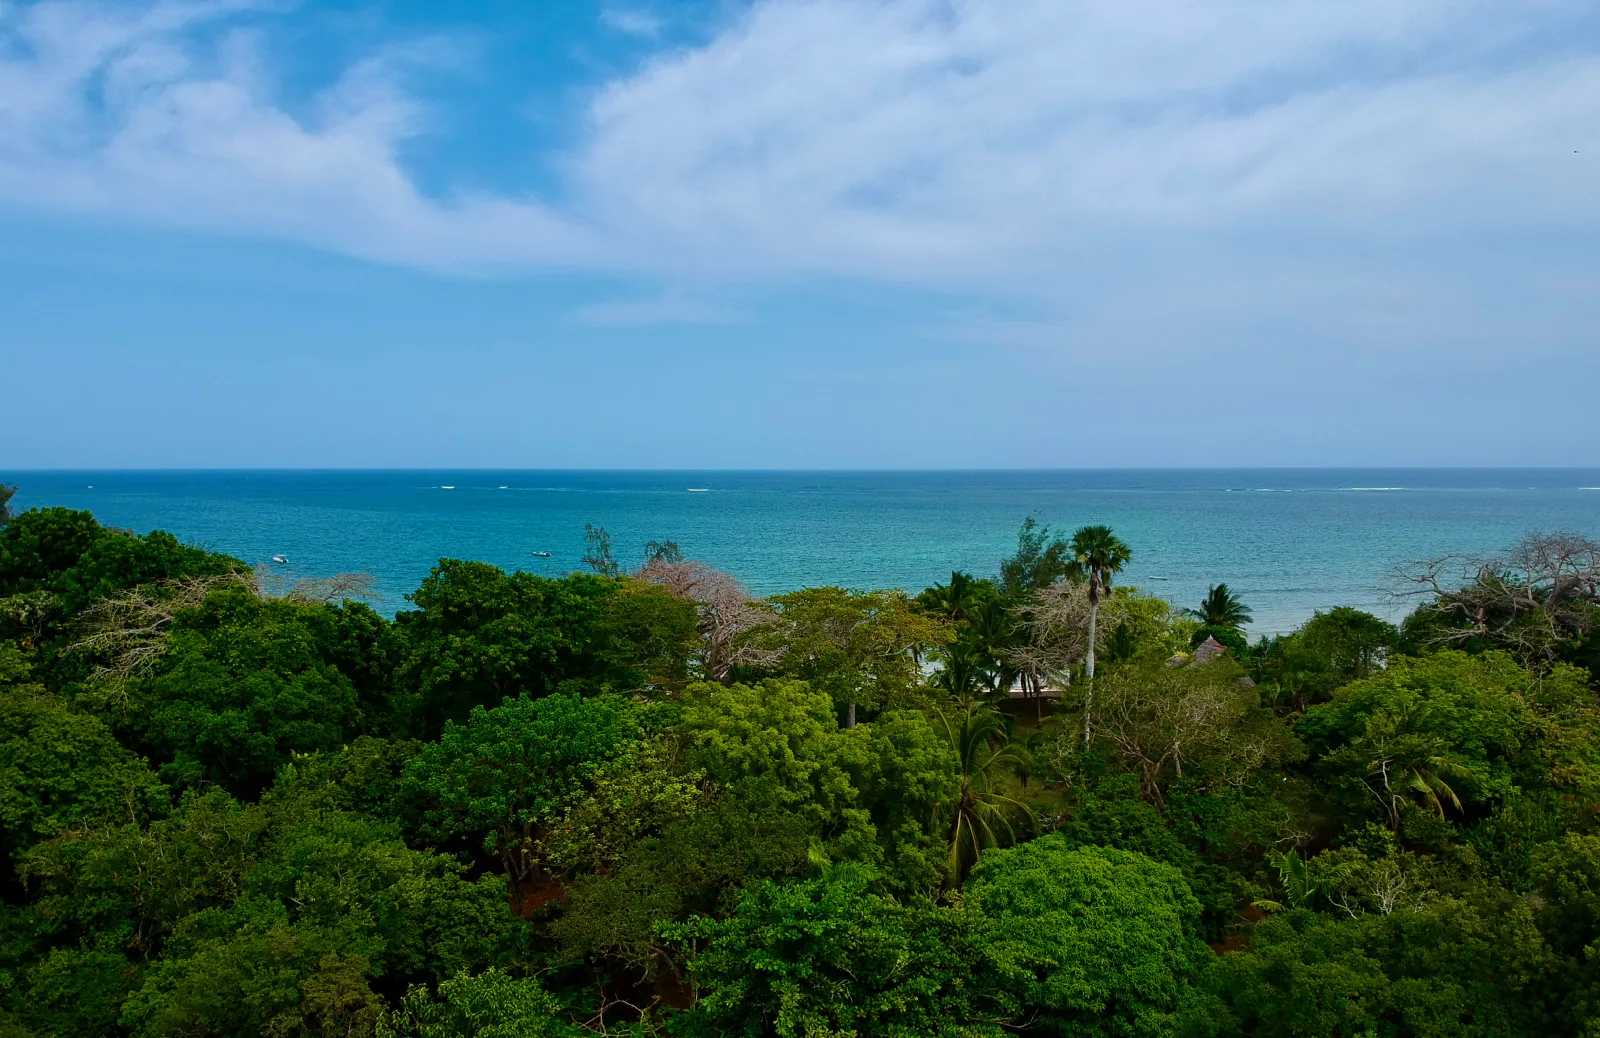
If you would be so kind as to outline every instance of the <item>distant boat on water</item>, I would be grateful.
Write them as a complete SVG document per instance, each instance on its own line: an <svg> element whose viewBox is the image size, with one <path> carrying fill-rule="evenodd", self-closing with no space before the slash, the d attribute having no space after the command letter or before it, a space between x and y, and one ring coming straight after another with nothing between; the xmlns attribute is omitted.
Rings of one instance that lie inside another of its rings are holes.
<svg viewBox="0 0 1600 1038"><path fill-rule="evenodd" d="M534 551L530 553L535 557L544 558L548 558L551 556L551 552L547 551Z"/></svg>
<svg viewBox="0 0 1600 1038"><path fill-rule="evenodd" d="M276 564L285 565L289 563L287 557L281 554L276 554L271 557L271 561Z"/></svg>

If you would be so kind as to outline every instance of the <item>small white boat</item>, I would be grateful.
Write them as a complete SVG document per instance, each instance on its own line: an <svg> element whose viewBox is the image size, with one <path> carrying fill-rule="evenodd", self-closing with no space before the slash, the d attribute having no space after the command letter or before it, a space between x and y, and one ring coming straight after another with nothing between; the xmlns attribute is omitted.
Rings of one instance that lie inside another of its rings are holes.
<svg viewBox="0 0 1600 1038"><path fill-rule="evenodd" d="M288 564L288 559L283 554L276 554L271 557L271 561L276 564L284 565Z"/></svg>
<svg viewBox="0 0 1600 1038"><path fill-rule="evenodd" d="M551 557L551 552L547 551L531 551L532 556L542 558L547 558Z"/></svg>

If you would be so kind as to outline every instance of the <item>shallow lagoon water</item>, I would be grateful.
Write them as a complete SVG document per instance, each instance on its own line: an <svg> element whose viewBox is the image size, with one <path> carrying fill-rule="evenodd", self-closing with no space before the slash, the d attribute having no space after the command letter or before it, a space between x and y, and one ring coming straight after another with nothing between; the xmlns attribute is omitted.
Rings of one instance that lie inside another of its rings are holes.
<svg viewBox="0 0 1600 1038"><path fill-rule="evenodd" d="M585 522L608 528L620 562L635 566L649 540L676 540L687 554L731 571L760 594L818 583L919 589L960 569L988 576L1014 547L1018 524L1029 515L1065 532L1088 523L1110 524L1133 548L1134 560L1120 580L1184 605L1197 602L1210 584L1225 580L1253 608L1256 632L1289 631L1319 609L1347 603L1398 617L1407 607L1392 598L1394 566L1441 553L1496 553L1530 530L1568 529L1600 537L1600 469L1568 470L1316 470L976 471L972 472L254 471L12 472L0 479L20 487L15 505L90 508L106 524L141 531L158 528L257 564L281 554L295 571L314 576L360 569L376 577L381 609L395 611L439 557L469 558L554 575L580 568Z"/></svg>

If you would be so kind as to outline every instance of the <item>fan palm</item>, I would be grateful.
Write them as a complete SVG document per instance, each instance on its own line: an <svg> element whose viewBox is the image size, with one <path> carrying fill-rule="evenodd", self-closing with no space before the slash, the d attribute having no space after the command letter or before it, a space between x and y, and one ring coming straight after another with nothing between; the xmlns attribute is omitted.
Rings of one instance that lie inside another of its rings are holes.
<svg viewBox="0 0 1600 1038"><path fill-rule="evenodd" d="M1240 630L1253 619L1251 611L1223 582L1211 588L1198 609L1185 609L1184 613L1198 620L1206 627Z"/></svg>
<svg viewBox="0 0 1600 1038"><path fill-rule="evenodd" d="M1022 755L1009 744L1005 723L999 715L972 704L953 715L939 714L948 743L957 757L959 781L957 798L950 807L950 839L945 878L950 886L960 885L985 850L1017 841L1015 819L1032 827L1036 819L1030 806L998 790L1008 772L1014 773L1023 763Z"/></svg>
<svg viewBox="0 0 1600 1038"><path fill-rule="evenodd" d="M1073 577L1088 584L1090 614L1085 667L1088 700L1084 715L1084 746L1088 745L1091 727L1093 684L1095 672L1098 609L1101 601L1109 593L1114 575L1122 570L1131 558L1131 549L1105 525L1081 527L1073 536L1071 547L1074 557Z"/></svg>

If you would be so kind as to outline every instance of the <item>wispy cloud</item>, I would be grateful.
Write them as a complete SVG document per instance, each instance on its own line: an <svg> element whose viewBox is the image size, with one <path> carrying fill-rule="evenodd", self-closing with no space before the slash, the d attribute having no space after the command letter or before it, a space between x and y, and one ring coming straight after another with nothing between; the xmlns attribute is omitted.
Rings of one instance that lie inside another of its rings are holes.
<svg viewBox="0 0 1600 1038"><path fill-rule="evenodd" d="M643 8L607 5L602 8L600 16L601 23L612 30L632 36L651 38L659 36L663 27L663 21L659 16Z"/></svg>
<svg viewBox="0 0 1600 1038"><path fill-rule="evenodd" d="M578 307L572 315L578 323L601 327L636 327L675 324L690 324L711 325L736 323L740 318L735 312L723 306L692 298L680 292L672 291L655 296L633 299L610 300Z"/></svg>
<svg viewBox="0 0 1600 1038"><path fill-rule="evenodd" d="M390 262L451 269L573 267L707 278L818 275L1048 294L1121 275L1124 291L1163 250L1162 234L1226 244L1293 237L1318 249L1358 249L1372 241L1467 230L1558 227L1567 235L1600 233L1600 11L1576 0L1511 5L1499 0L1121 0L877 0L763 0L741 10L704 46L667 50L595 93L579 112L579 142L555 160L564 174L560 198L423 192L402 155L424 142L426 97L410 86L403 53L377 52L351 67L309 109L284 102L253 34L270 31L278 15L244 2L163 2L145 6L50 1L0 7L0 201L282 238ZM606 25L644 37L660 28L642 8L604 7Z"/></svg>

